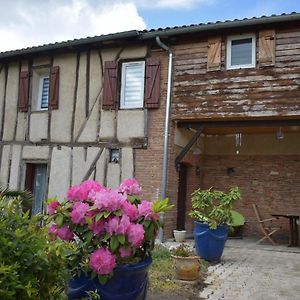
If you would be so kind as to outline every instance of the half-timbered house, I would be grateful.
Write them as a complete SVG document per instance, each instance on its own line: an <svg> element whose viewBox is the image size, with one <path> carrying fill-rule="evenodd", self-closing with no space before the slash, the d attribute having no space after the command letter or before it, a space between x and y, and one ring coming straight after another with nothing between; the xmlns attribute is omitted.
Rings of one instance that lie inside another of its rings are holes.
<svg viewBox="0 0 300 300"><path fill-rule="evenodd" d="M61 199L69 186L92 177L111 187L116 187L122 179L134 176L141 182L146 197L152 199L161 195L168 196L175 207L165 218L165 236L171 236L172 229L186 229L191 234L194 225L188 214L191 208L190 194L194 189L214 187L225 191L232 186L240 186L244 199L235 206L247 219L246 234L257 234L251 203L257 203L264 215L280 211L300 213L300 101L300 14L293 13L275 16L193 25L145 31L132 31L0 53L0 185L15 188L26 188L35 192L34 210L41 211L41 199L56 196Z"/></svg>

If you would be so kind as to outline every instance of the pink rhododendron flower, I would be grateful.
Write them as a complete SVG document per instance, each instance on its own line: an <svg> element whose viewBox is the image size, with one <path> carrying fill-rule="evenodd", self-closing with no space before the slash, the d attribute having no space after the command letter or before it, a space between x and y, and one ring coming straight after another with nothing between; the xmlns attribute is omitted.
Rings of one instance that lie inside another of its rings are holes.
<svg viewBox="0 0 300 300"><path fill-rule="evenodd" d="M61 204L57 201L55 201L51 202L47 207L47 210L49 215L53 215L56 211L56 208Z"/></svg>
<svg viewBox="0 0 300 300"><path fill-rule="evenodd" d="M101 219L97 222L94 220L92 224L91 223L90 228L96 236L97 235L98 235L104 232L105 232L106 224L104 219Z"/></svg>
<svg viewBox="0 0 300 300"><path fill-rule="evenodd" d="M131 255L131 250L130 248L120 247L119 250L120 256L123 258L130 257Z"/></svg>
<svg viewBox="0 0 300 300"><path fill-rule="evenodd" d="M119 225L119 217L116 217L116 216L112 218L107 222L106 227L106 231L111 235L115 233L116 233L117 230Z"/></svg>
<svg viewBox="0 0 300 300"><path fill-rule="evenodd" d="M130 178L123 181L120 185L118 191L119 189L119 192L125 193L128 195L141 195L142 191L140 186L139 185L138 181L134 178Z"/></svg>
<svg viewBox="0 0 300 300"><path fill-rule="evenodd" d="M153 203L149 201L144 200L139 204L138 209L138 213L139 213L138 217L144 217L145 220L158 220L159 218L159 214L154 213L152 209Z"/></svg>
<svg viewBox="0 0 300 300"><path fill-rule="evenodd" d="M111 273L115 267L116 265L116 258L108 249L104 248L99 248L90 255L89 260L89 265L93 271L100 275L107 275Z"/></svg>
<svg viewBox="0 0 300 300"><path fill-rule="evenodd" d="M119 225L116 231L117 234L123 235L127 233L128 229L129 229L131 224L128 216L127 215L123 215L119 223Z"/></svg>
<svg viewBox="0 0 300 300"><path fill-rule="evenodd" d="M66 225L60 228L57 228L56 233L59 238L63 240L68 241L72 240L74 236L73 232L70 230L69 226Z"/></svg>
<svg viewBox="0 0 300 300"><path fill-rule="evenodd" d="M94 194L92 200L94 201L94 205L101 211L106 211L104 210L111 211L115 211L122 208L123 203L126 201L126 198L122 195L112 190L103 190L99 192Z"/></svg>
<svg viewBox="0 0 300 300"><path fill-rule="evenodd" d="M48 231L48 235L52 238L50 239L55 240L57 236L57 226L56 224L52 224L49 228Z"/></svg>
<svg viewBox="0 0 300 300"><path fill-rule="evenodd" d="M83 201L89 199L89 194L92 192L98 192L104 189L98 182L91 180L86 180L79 185L71 187L68 191L67 195L67 199L71 201Z"/></svg>
<svg viewBox="0 0 300 300"><path fill-rule="evenodd" d="M129 228L128 229L128 240L133 246L137 247L141 246L144 240L144 234L145 232L143 226L140 224L131 224Z"/></svg>
<svg viewBox="0 0 300 300"><path fill-rule="evenodd" d="M124 201L122 205L122 209L125 214L129 217L131 221L135 221L138 217L138 211L135 205L133 205L128 201Z"/></svg>
<svg viewBox="0 0 300 300"><path fill-rule="evenodd" d="M80 202L76 202L78 203L75 203L70 214L72 222L75 224L81 224L81 225L85 224L85 217L90 207L88 204Z"/></svg>

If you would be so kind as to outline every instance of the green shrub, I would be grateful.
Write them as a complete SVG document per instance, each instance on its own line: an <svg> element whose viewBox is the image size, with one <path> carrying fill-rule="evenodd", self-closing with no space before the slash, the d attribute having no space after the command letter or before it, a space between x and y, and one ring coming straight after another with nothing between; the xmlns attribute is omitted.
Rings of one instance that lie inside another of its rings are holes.
<svg viewBox="0 0 300 300"><path fill-rule="evenodd" d="M10 198L0 195L0 299L65 299L63 291L66 285L67 274L65 260L64 250L66 246L57 241L49 241L46 228L42 228L38 225L42 222L41 216L37 216L29 217L29 212L23 212L20 198Z"/></svg>

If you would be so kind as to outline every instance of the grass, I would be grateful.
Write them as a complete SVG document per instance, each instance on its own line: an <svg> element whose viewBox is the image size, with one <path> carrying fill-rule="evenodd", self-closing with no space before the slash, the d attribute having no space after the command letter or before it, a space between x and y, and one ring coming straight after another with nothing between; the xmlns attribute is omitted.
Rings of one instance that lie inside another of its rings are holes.
<svg viewBox="0 0 300 300"><path fill-rule="evenodd" d="M200 290L203 286L203 282L206 276L208 265L209 264L201 259L200 278L198 282L192 286L190 285L175 279L175 271L171 254L169 250L162 246L156 246L152 254L153 263L152 264L149 271L150 285L150 291L170 293L183 295L187 295L187 300L188 297L193 295Z"/></svg>

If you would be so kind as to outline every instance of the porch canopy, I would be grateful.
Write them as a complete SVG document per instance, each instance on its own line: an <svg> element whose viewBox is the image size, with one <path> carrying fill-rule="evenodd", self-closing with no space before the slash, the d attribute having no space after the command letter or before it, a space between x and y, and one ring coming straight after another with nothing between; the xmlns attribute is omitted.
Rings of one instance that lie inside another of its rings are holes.
<svg viewBox="0 0 300 300"><path fill-rule="evenodd" d="M256 119L234 120L217 120L177 121L177 127L180 128L193 129L195 132L190 140L175 159L175 164L176 170L179 170L181 161L187 153L195 143L202 133L209 134L223 134L246 133L266 133L274 131L274 127L276 129L281 128L285 132L300 132L300 119L289 119L284 118L280 119Z"/></svg>

